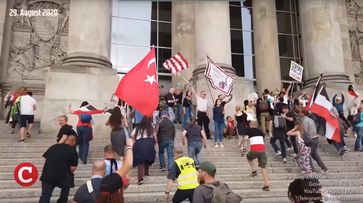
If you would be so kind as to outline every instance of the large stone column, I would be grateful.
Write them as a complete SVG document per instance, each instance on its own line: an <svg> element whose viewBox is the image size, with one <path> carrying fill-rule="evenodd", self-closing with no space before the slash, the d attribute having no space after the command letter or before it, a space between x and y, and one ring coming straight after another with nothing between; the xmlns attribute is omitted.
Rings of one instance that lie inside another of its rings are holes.
<svg viewBox="0 0 363 203"><path fill-rule="evenodd" d="M280 68L279 53L278 40L277 27L276 8L275 1L271 0L252 0L253 26L254 47L255 51L255 64L256 72L257 88L259 93L263 92L263 90L267 88L270 89L281 88L281 77Z"/></svg>
<svg viewBox="0 0 363 203"><path fill-rule="evenodd" d="M313 84L315 79L321 73L325 74L323 80L330 81L333 83L340 82L349 82L349 78L345 73L345 67L343 50L342 35L340 24L340 14L342 9L344 9L345 5L342 0L305 0L299 2L299 6L303 53L303 64L305 68L305 77L308 79L306 84Z"/></svg>
<svg viewBox="0 0 363 203"><path fill-rule="evenodd" d="M46 80L46 86L43 115L42 113L41 127L43 132L48 133L53 132L57 129L54 120L59 114L67 114L65 107L71 103L74 109L78 108L81 102L87 100L97 108L103 108L105 103L109 101L118 83L116 72L110 68L113 66L109 60L110 52L111 14L111 0L71 0L70 9L69 28L68 51L67 57L62 60L62 64L51 69ZM104 122L107 118L106 115L95 116L96 124L96 131L100 136L100 132L105 132ZM71 116L71 124L75 125L76 116Z"/></svg>
<svg viewBox="0 0 363 203"><path fill-rule="evenodd" d="M235 75L235 71L232 66L231 57L230 21L229 14L229 2L214 2L210 1L208 2L201 2L195 3L195 53L196 67L193 73L193 83L198 93L202 90L205 90L208 94L209 99L212 105L217 97L221 93L210 86L208 87L206 78L204 75L206 64L206 54L215 62L227 72L231 74ZM252 81L249 81L241 77L237 77L232 93L233 97L232 101L226 105L225 110L226 116L234 114L234 109L237 104L241 106L248 93L252 91Z"/></svg>
<svg viewBox="0 0 363 203"><path fill-rule="evenodd" d="M186 60L188 61L189 67L188 69L181 72L181 75L185 77L188 81L191 79L195 66L195 21L195 13L194 15L195 7L195 3L189 2L178 2L174 1L172 4L172 49L172 53L173 55L178 52L182 53ZM185 82L177 76L173 76L172 79L173 87L177 84L184 84Z"/></svg>

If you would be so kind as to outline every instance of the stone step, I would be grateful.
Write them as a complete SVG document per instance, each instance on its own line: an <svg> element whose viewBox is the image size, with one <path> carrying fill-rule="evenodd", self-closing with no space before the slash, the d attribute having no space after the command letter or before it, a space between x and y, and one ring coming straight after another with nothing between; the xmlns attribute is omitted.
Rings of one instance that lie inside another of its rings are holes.
<svg viewBox="0 0 363 203"><path fill-rule="evenodd" d="M267 192L261 189L234 189L231 187L232 190L243 198L247 197L251 199L256 198L268 198L283 197L287 198L287 188L275 188L271 187L271 190ZM134 193L130 193L127 189L125 193L125 198L126 202L163 202L165 197L164 193L159 191L154 193L150 192ZM24 194L28 197L34 198L39 197L41 192L40 188L27 188L23 189L6 190L0 193L0 199L22 198ZM347 194L347 190L341 187L328 187L326 188L330 193L331 195L336 196L345 196L350 195L348 196L356 195L362 197L363 187L349 189L349 194ZM59 196L60 190L56 189L53 193L54 198L55 197ZM77 189L73 188L70 191L70 196L72 197Z"/></svg>

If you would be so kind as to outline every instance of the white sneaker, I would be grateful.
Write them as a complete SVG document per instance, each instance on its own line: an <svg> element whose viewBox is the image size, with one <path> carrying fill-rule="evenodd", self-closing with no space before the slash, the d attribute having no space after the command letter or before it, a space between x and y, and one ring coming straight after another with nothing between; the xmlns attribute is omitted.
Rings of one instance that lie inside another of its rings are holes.
<svg viewBox="0 0 363 203"><path fill-rule="evenodd" d="M292 151L293 149L294 148L291 147L287 148L287 151Z"/></svg>
<svg viewBox="0 0 363 203"><path fill-rule="evenodd" d="M282 161L284 162L282 163L284 163L288 162L287 161L286 157L285 159L284 157Z"/></svg>
<svg viewBox="0 0 363 203"><path fill-rule="evenodd" d="M279 151L274 155L277 156L281 155L281 151Z"/></svg>
<svg viewBox="0 0 363 203"><path fill-rule="evenodd" d="M298 155L295 153L289 155L292 157L296 157Z"/></svg>
<svg viewBox="0 0 363 203"><path fill-rule="evenodd" d="M220 144L220 147L223 148L224 148L224 146L221 142Z"/></svg>
<svg viewBox="0 0 363 203"><path fill-rule="evenodd" d="M215 146L215 148L219 148L218 144L215 144L214 148Z"/></svg>

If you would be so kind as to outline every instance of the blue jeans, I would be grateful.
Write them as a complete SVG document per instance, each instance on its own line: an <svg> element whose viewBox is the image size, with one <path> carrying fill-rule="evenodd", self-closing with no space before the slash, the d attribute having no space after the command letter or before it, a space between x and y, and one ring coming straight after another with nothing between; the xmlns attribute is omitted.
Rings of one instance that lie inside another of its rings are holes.
<svg viewBox="0 0 363 203"><path fill-rule="evenodd" d="M193 159L195 162L196 166L199 166L201 162L200 158L200 154L202 147L202 142L191 142L189 143L188 144L188 153L189 157Z"/></svg>
<svg viewBox="0 0 363 203"><path fill-rule="evenodd" d="M79 156L83 164L87 164L87 160L89 149L89 143L90 137L92 133L92 128L85 126L77 126L77 130L79 147Z"/></svg>
<svg viewBox="0 0 363 203"><path fill-rule="evenodd" d="M170 119L173 123L175 119L175 116L174 109L170 107L168 107L169 120Z"/></svg>
<svg viewBox="0 0 363 203"><path fill-rule="evenodd" d="M160 167L165 169L166 165L165 163L164 152L166 148L168 160L168 169L169 171L174 162L174 141L170 140L164 140L166 141L161 141L159 144L159 153Z"/></svg>
<svg viewBox="0 0 363 203"><path fill-rule="evenodd" d="M218 140L220 142L222 142L223 136L223 130L225 125L224 122L216 122L215 120L214 125L215 130L214 137L215 139L214 140L217 144Z"/></svg>
<svg viewBox="0 0 363 203"><path fill-rule="evenodd" d="M355 143L355 151L358 151L363 149L363 127L356 127L356 131L357 137Z"/></svg>
<svg viewBox="0 0 363 203"><path fill-rule="evenodd" d="M186 129L187 125L190 120L191 116L191 107L187 107L185 108L186 112L183 118L183 122L182 125L183 129Z"/></svg>
<svg viewBox="0 0 363 203"><path fill-rule="evenodd" d="M181 104L177 104L176 107L176 111L175 109L176 113L175 111L176 117L176 121L178 122L182 122L182 105Z"/></svg>

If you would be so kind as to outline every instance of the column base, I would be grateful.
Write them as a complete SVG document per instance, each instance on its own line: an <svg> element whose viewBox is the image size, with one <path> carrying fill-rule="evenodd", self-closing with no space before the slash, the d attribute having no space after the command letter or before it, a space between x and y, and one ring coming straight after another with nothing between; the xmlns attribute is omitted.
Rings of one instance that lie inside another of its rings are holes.
<svg viewBox="0 0 363 203"><path fill-rule="evenodd" d="M88 55L78 58L73 56L67 59L70 60L64 60L65 64L59 65L52 68L48 73L46 80L46 84L41 121L41 133L55 133L60 129L56 121L57 117L61 115L69 115L69 124L75 127L77 122L77 116L69 114L68 109L68 105L71 104L73 110L78 109L82 101L87 101L98 109L103 109L109 102L118 84L119 80L115 71L107 67L109 66L102 66L102 63L92 63L96 61L104 61L103 57L99 59L93 58L89 60L84 60L90 57ZM109 129L104 125L110 115L106 114L94 115L95 126L94 131L96 136L109 136ZM85 64L91 65L85 68ZM82 63L84 65L79 65L78 63Z"/></svg>
<svg viewBox="0 0 363 203"><path fill-rule="evenodd" d="M337 84L335 83L346 84L352 84L348 75L342 74L328 74L324 75L323 73L323 76L321 80L322 83L331 84L329 83ZM308 88L314 86L316 83L319 77L320 76L316 76L305 80L304 84L304 88Z"/></svg>
<svg viewBox="0 0 363 203"><path fill-rule="evenodd" d="M79 52L75 52L67 55L67 57L63 58L61 62L63 65L72 66L91 67L105 68L109 68L112 69L112 64L109 60L109 59L103 56L91 53Z"/></svg>

